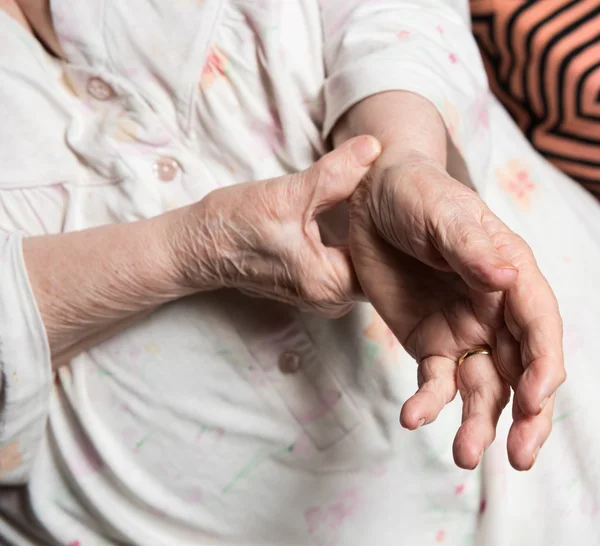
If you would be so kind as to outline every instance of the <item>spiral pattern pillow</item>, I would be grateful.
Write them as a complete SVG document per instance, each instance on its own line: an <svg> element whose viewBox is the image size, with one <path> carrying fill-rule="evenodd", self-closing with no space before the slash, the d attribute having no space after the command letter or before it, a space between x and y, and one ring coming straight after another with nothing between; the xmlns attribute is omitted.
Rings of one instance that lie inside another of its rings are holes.
<svg viewBox="0 0 600 546"><path fill-rule="evenodd" d="M539 152L559 168L580 182L600 198L600 0L470 0L473 30L482 54L492 89Z"/></svg>

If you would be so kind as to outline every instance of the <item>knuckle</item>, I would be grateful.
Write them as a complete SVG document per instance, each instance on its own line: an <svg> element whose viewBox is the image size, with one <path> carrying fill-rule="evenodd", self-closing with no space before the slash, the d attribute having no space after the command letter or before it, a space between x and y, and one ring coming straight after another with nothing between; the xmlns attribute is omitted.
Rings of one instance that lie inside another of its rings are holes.
<svg viewBox="0 0 600 546"><path fill-rule="evenodd" d="M296 173L279 178L274 180L272 184L265 185L262 196L262 200L267 211L287 211L296 207L299 201L302 202L304 196L306 172Z"/></svg>
<svg viewBox="0 0 600 546"><path fill-rule="evenodd" d="M347 168L349 164L347 153L342 156L329 154L320 159L316 164L315 174L318 178L318 182L325 184L330 183L339 178Z"/></svg>
<svg viewBox="0 0 600 546"><path fill-rule="evenodd" d="M423 385L422 390L430 393L434 397L436 409L438 413L442 410L444 406L454 398L454 392L450 385L445 381L439 378L434 378L429 380Z"/></svg>
<svg viewBox="0 0 600 546"><path fill-rule="evenodd" d="M506 247L515 249L511 252L515 253L515 258L519 261L524 263L531 262L537 269L537 265L533 251L527 241L520 235L512 231L506 234L500 246L502 248Z"/></svg>

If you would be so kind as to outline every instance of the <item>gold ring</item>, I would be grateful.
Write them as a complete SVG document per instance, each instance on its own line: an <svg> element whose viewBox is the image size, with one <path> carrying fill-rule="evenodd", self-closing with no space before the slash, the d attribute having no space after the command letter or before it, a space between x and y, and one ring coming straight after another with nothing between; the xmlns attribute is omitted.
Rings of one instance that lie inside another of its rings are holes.
<svg viewBox="0 0 600 546"><path fill-rule="evenodd" d="M458 359L457 364L458 367L461 366L466 359L472 356L479 355L491 355L491 348L488 346L478 346L480 347L475 347L467 351Z"/></svg>

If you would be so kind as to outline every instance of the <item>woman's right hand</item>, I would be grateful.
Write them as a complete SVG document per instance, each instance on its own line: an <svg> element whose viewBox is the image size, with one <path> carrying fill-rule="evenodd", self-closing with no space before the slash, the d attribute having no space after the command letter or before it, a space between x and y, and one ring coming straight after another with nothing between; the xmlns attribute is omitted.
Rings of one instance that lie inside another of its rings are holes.
<svg viewBox="0 0 600 546"><path fill-rule="evenodd" d="M372 137L361 136L350 140L303 172L264 181L236 185L216 190L197 203L150 218L128 223L110 224L74 232L26 237L20 245L16 234L3 234L10 240L12 271L23 272L22 258L28 278L16 277L15 283L29 283L39 313L43 322L53 363L56 367L121 330L163 304L197 292L229 287L251 294L279 300L331 317L339 316L350 309L359 291L347 249L326 247L322 242L315 218L317 214L349 198L380 152L379 142Z"/></svg>
<svg viewBox="0 0 600 546"><path fill-rule="evenodd" d="M247 294L281 301L330 318L338 317L348 312L361 293L347 248L328 247L323 244L315 217L350 197L381 151L380 143L371 136L360 136L352 139L320 159L305 171L267 180L235 185L215 190L198 203L177 211L175 236L172 240L180 282L186 290L197 291L225 287L237 289Z"/></svg>

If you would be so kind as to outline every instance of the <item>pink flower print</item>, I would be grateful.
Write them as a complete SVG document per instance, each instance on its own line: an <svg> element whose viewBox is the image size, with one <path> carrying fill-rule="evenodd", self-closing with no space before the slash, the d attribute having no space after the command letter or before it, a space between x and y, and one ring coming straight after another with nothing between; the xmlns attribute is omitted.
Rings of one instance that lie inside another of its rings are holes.
<svg viewBox="0 0 600 546"><path fill-rule="evenodd" d="M305 511L305 518L307 526L309 533L314 533L316 529L320 526L322 521L325 519L321 508L313 507Z"/></svg>
<svg viewBox="0 0 600 546"><path fill-rule="evenodd" d="M76 540L69 542L67 546L81 546L81 544L79 540Z"/></svg>
<svg viewBox="0 0 600 546"><path fill-rule="evenodd" d="M444 34L444 30L442 26L438 24L437 26L436 24L436 29L439 33L443 35Z"/></svg>
<svg viewBox="0 0 600 546"><path fill-rule="evenodd" d="M436 542L441 543L445 541L446 537L446 532L443 530L439 530L436 535Z"/></svg>
<svg viewBox="0 0 600 546"><path fill-rule="evenodd" d="M456 64L458 62L458 58L457 57L454 53L450 53L449 55L449 59L452 64Z"/></svg>
<svg viewBox="0 0 600 546"><path fill-rule="evenodd" d="M399 39L403 39L406 38L411 35L410 31L406 30L402 30L397 34L397 38Z"/></svg>
<svg viewBox="0 0 600 546"><path fill-rule="evenodd" d="M351 488L341 493L337 499L328 504L317 507L312 507L306 510L304 515L308 531L313 537L317 546L336 546L338 543L340 529L346 520L353 515L354 515L360 504L360 500L358 492L356 488Z"/></svg>
<svg viewBox="0 0 600 546"><path fill-rule="evenodd" d="M206 89L214 84L218 80L224 77L228 68L228 60L224 53L214 44L210 49L201 74L199 85L200 89Z"/></svg>
<svg viewBox="0 0 600 546"><path fill-rule="evenodd" d="M535 189L535 184L531 181L527 167L524 163L517 159L513 159L506 164L503 169L496 169L496 174L500 187L510 195L515 203L523 209L528 210L531 208L531 196Z"/></svg>
<svg viewBox="0 0 600 546"><path fill-rule="evenodd" d="M486 91L480 93L475 102L474 107L474 120L476 128L482 128L487 130L489 127L489 119L488 100L488 96Z"/></svg>
<svg viewBox="0 0 600 546"><path fill-rule="evenodd" d="M195 442L198 443L207 435L212 439L212 447L214 448L218 446L222 438L225 434L225 430L220 427L211 427L206 425L202 425L195 438Z"/></svg>
<svg viewBox="0 0 600 546"><path fill-rule="evenodd" d="M456 486L455 490L455 494L458 495L459 495L463 493L465 489L465 485L463 484L459 484L461 485Z"/></svg>

